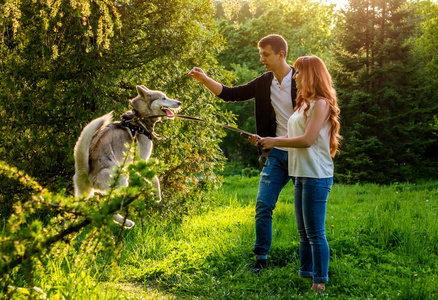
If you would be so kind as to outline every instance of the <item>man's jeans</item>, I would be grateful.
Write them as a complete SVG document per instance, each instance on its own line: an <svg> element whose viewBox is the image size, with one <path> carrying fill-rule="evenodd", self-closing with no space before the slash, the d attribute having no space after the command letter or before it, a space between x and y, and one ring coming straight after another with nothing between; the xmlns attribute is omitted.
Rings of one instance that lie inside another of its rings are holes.
<svg viewBox="0 0 438 300"><path fill-rule="evenodd" d="M255 253L257 260L262 259L266 259L271 246L272 236L272 217L274 209L280 193L282 189L291 178L288 174L288 152L274 148L269 156L269 166L263 168L261 175L258 194L257 197L255 222L256 232L256 240L253 252Z"/></svg>
<svg viewBox="0 0 438 300"><path fill-rule="evenodd" d="M300 266L299 275L303 277L312 277L314 283L328 282L329 247L326 239L325 230L325 220L327 200L330 191L333 184L333 178L326 178L322 179L298 177L295 180L295 209L296 221L300 239Z"/></svg>

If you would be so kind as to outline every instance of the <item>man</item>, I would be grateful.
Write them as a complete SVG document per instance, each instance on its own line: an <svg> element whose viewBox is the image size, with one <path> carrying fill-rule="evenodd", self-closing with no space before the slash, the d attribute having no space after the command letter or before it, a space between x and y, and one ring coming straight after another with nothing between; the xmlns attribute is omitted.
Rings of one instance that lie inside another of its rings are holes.
<svg viewBox="0 0 438 300"><path fill-rule="evenodd" d="M262 38L258 44L260 56L260 60L268 71L259 77L244 85L233 87L228 87L221 84L208 77L202 69L196 67L191 70L188 75L205 85L214 94L226 101L243 101L255 98L255 115L257 135L261 137L287 136L287 121L292 114L296 96L296 84L292 77L295 71L293 67L289 66L286 61L287 51L287 43L282 36L274 34ZM269 157L269 165L262 170L257 198L255 223L256 229L256 242L253 250L256 257L256 262L252 269L254 273L259 273L262 269L267 268L267 259L272 239L272 216L279 194L290 178L288 174L288 149L274 148ZM253 136L248 139L252 145L257 146L258 138Z"/></svg>

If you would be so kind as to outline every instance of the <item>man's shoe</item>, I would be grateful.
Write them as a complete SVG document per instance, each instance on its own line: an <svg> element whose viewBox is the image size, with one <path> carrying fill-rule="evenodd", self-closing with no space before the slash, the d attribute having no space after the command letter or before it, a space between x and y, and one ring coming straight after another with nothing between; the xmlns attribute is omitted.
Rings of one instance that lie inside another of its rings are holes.
<svg viewBox="0 0 438 300"><path fill-rule="evenodd" d="M257 260L252 267L252 271L254 274L258 274L263 270L268 268L267 261L266 259L260 259L262 260Z"/></svg>

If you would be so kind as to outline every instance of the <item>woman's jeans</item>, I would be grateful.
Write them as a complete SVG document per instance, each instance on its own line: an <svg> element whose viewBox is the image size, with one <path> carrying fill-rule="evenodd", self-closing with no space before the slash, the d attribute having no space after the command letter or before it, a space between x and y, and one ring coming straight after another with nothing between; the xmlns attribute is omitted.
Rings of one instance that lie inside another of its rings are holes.
<svg viewBox="0 0 438 300"><path fill-rule="evenodd" d="M269 160L269 166L263 168L260 180L256 206L256 215L255 219L256 237L255 245L253 251L256 256L256 259L266 259L271 246L272 236L272 217L274 209L280 193L282 189L291 178L288 174L288 152L274 148L268 158Z"/></svg>
<svg viewBox="0 0 438 300"><path fill-rule="evenodd" d="M295 209L296 221L300 239L300 245L299 249L300 257L300 266L299 275L303 277L312 277L314 283L328 282L329 247L325 235L325 220L327 200L330 191L333 184L333 177L321 179L313 178L295 177Z"/></svg>

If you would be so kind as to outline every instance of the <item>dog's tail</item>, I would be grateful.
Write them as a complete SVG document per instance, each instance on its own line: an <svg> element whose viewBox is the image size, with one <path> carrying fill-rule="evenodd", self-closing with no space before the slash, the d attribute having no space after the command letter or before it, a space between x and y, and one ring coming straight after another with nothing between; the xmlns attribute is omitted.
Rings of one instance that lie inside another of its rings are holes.
<svg viewBox="0 0 438 300"><path fill-rule="evenodd" d="M91 189L91 184L89 178L89 148L91 144L92 139L95 133L101 128L108 125L112 122L113 112L107 114L92 121L83 129L77 142L74 149L75 166L74 185L75 193L75 197L79 197L85 192L89 193Z"/></svg>

